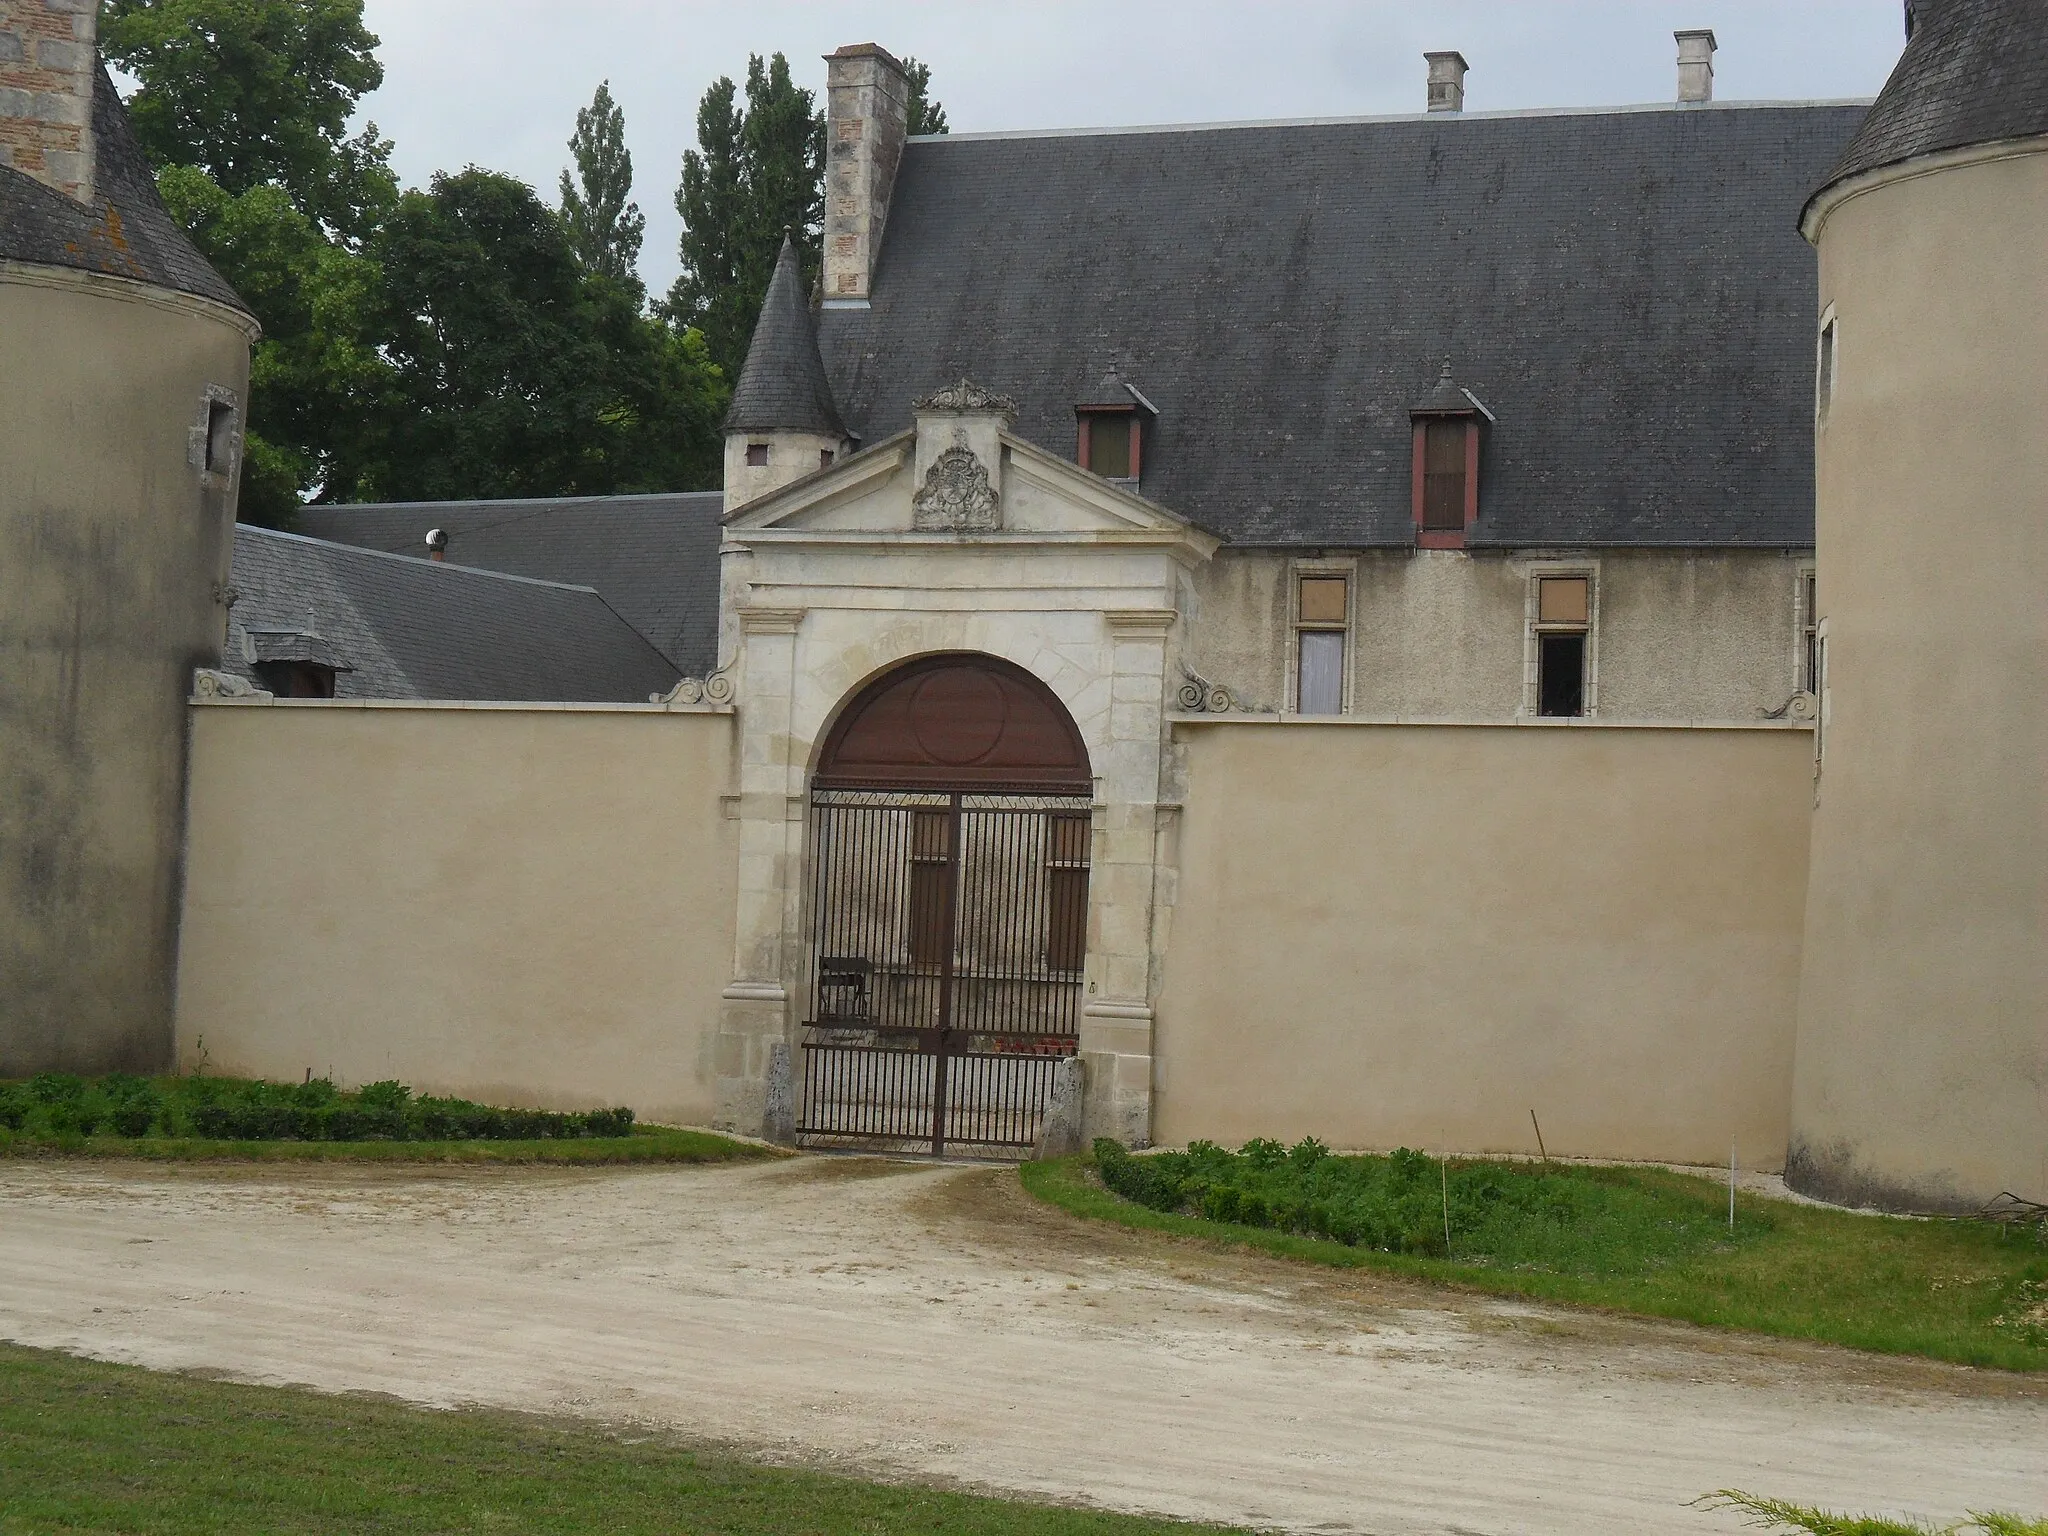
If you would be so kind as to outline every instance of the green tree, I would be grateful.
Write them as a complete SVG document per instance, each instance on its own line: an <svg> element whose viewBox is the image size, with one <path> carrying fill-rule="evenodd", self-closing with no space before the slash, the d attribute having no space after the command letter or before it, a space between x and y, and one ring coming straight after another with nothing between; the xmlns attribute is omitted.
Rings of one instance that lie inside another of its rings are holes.
<svg viewBox="0 0 2048 1536"><path fill-rule="evenodd" d="M389 367L370 426L335 468L327 491L336 500L560 495L686 489L715 483L719 453L718 420L728 394L697 336L646 318L633 288L582 267L564 222L521 182L475 168L434 178L428 190L408 192L368 246L381 278L368 316L378 355Z"/></svg>
<svg viewBox="0 0 2048 1536"><path fill-rule="evenodd" d="M99 32L101 51L142 83L127 105L140 142L154 165L196 166L231 196L268 184L284 188L297 208L343 238L360 239L395 199L397 186L388 166L390 143L378 138L374 123L351 139L345 128L361 97L380 86L384 74L374 52L379 40L362 25L362 0L106 0Z"/></svg>
<svg viewBox="0 0 2048 1536"><path fill-rule="evenodd" d="M612 99L606 80L598 86L590 106L577 112L575 132L568 144L575 162L575 177L565 168L560 177L560 206L572 247L587 271L599 273L637 291L641 289L636 266L644 235L645 218L630 198L633 176L631 155L625 144L623 112Z"/></svg>
<svg viewBox="0 0 2048 1536"><path fill-rule="evenodd" d="M676 204L685 226L680 245L682 270L664 307L673 324L701 328L712 356L729 379L737 377L785 231L795 233L807 280L815 280L822 209L824 123L812 93L793 84L784 54L764 62L758 55L750 57L743 107L731 78L720 78L704 94L698 112L698 149L686 151Z"/></svg>
<svg viewBox="0 0 2048 1536"><path fill-rule="evenodd" d="M907 106L907 130L910 135L942 135L950 132L943 105L929 96L931 69L915 58L907 55L902 61L909 87Z"/></svg>

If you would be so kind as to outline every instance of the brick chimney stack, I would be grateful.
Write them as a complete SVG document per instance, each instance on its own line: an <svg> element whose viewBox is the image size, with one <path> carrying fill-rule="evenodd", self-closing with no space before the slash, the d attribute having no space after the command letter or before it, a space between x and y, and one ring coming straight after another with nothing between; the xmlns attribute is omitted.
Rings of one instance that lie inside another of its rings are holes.
<svg viewBox="0 0 2048 1536"><path fill-rule="evenodd" d="M826 306L865 306L869 300L871 279L882 239L890 199L907 132L908 81L900 62L875 43L848 45L828 56L827 136L823 222L822 291Z"/></svg>
<svg viewBox="0 0 2048 1536"><path fill-rule="evenodd" d="M1681 103L1709 102L1713 95L1713 58L1717 45L1714 33L1707 29L1676 31L1674 36L1678 46L1678 77L1677 100Z"/></svg>
<svg viewBox="0 0 2048 1536"><path fill-rule="evenodd" d="M27 174L55 190L86 204L93 201L92 101L97 70L95 56L97 0L0 0L0 163Z"/></svg>
<svg viewBox="0 0 2048 1536"><path fill-rule="evenodd" d="M1462 53L1454 51L1425 52L1427 67L1427 112L1463 112L1465 95L1464 80L1469 67Z"/></svg>

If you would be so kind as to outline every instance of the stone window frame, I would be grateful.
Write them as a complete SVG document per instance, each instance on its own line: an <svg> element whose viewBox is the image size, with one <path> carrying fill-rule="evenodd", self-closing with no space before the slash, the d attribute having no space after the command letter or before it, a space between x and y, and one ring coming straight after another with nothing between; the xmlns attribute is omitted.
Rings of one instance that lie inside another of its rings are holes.
<svg viewBox="0 0 2048 1536"><path fill-rule="evenodd" d="M1602 596L1602 561L1596 556L1519 561L1525 584L1525 613L1523 627L1523 698L1515 717L1517 723L1552 723L1574 719L1591 720L1599 716L1600 617ZM1539 622L1540 582L1544 577L1582 577L1589 581L1582 714L1571 717L1544 716L1540 712L1540 673Z"/></svg>
<svg viewBox="0 0 2048 1536"><path fill-rule="evenodd" d="M1821 312L1816 333L1815 352L1814 417L1817 430L1824 428L1831 413L1832 401L1839 384L1840 372L1840 331L1835 303L1829 302Z"/></svg>
<svg viewBox="0 0 2048 1536"><path fill-rule="evenodd" d="M1818 697L1818 627L1820 623L1817 584L1817 562L1814 557L1794 559L1792 672L1795 688ZM1815 664L1809 677L1809 632L1811 632Z"/></svg>
<svg viewBox="0 0 2048 1536"><path fill-rule="evenodd" d="M224 489L232 481L243 455L245 443L245 425L242 402L237 392L225 386L209 383L203 387L194 425L188 430L188 462L197 473L203 488ZM230 428L224 464L218 463L213 451L217 407L225 407L230 414Z"/></svg>
<svg viewBox="0 0 2048 1536"><path fill-rule="evenodd" d="M1283 700L1286 714L1300 716L1299 701L1300 634L1306 629L1329 631L1338 626L1303 622L1300 611L1300 585L1303 577L1340 576L1346 580L1346 616L1340 631L1344 636L1342 665L1343 669L1339 716L1311 715L1302 718L1317 719L1337 718L1352 713L1355 688L1359 590L1358 574L1359 562L1356 556L1291 557L1286 568L1288 622L1285 647Z"/></svg>

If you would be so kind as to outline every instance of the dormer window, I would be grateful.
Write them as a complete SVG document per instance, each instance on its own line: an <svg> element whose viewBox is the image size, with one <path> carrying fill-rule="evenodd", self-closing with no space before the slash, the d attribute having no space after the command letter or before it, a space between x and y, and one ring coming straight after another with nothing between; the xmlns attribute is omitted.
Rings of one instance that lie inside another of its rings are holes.
<svg viewBox="0 0 2048 1536"><path fill-rule="evenodd" d="M1158 414L1142 393L1118 378L1113 370L1090 397L1077 404L1077 463L1100 476L1134 487L1141 479L1146 420Z"/></svg>
<svg viewBox="0 0 2048 1536"><path fill-rule="evenodd" d="M1081 466L1108 479L1135 480L1140 477L1142 447L1138 416L1134 408L1122 412L1085 411L1080 414L1078 455Z"/></svg>
<svg viewBox="0 0 2048 1536"><path fill-rule="evenodd" d="M1463 549L1467 533L1478 518L1481 424L1492 417L1477 397L1454 382L1447 359L1437 385L1428 398L1410 410L1413 427L1413 468L1412 509L1418 548Z"/></svg>

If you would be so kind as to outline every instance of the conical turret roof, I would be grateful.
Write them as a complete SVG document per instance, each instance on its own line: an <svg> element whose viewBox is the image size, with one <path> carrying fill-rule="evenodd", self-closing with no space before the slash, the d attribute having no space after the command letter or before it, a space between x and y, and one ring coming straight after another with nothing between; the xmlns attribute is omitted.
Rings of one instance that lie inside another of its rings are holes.
<svg viewBox="0 0 2048 1536"><path fill-rule="evenodd" d="M803 291L800 262L792 239L786 236L751 340L749 350L723 427L726 433L800 431L841 439L847 435L835 404L819 353L815 325Z"/></svg>

